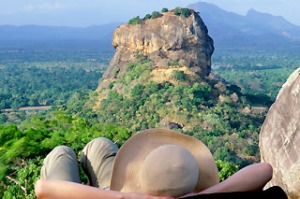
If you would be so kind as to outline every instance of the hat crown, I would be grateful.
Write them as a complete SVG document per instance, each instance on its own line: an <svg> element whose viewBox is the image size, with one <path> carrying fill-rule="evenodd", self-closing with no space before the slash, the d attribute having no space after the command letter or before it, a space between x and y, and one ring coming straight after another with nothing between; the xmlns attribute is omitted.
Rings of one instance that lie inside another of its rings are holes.
<svg viewBox="0 0 300 199"><path fill-rule="evenodd" d="M218 170L214 161L214 159L208 148L200 140L184 134L165 129L149 129L137 133L125 142L118 152L115 159L112 172L110 189L115 191L128 192L146 193L154 186L161 186L166 183L161 183L162 177L149 181L151 186L145 189L145 185L141 185L146 183L141 181L147 177L143 177L142 170L147 171L151 171L153 164L148 164L151 169L144 168L145 161L152 152L162 146L169 145L173 145L182 147L192 154L197 163L198 178L195 188L192 192L198 192L216 184L219 182ZM155 161L158 162L165 162L160 164L162 167L171 158L175 157L175 154L182 154L181 153L175 153L173 151L169 155L161 156L162 161ZM176 184L185 184L181 178L178 177L172 182ZM173 196L177 195L176 190L168 195ZM184 163L189 162L189 164L194 161L190 160L185 160ZM176 158L179 160L185 159L187 157L183 158ZM169 182L172 180L165 180L165 182ZM166 186L173 186L171 183ZM171 190L171 188L167 188L167 190ZM181 187L177 189L183 190ZM197 176L196 173L193 177ZM187 182L188 185L191 182ZM157 187L155 190L159 190ZM181 196L186 194L182 194Z"/></svg>
<svg viewBox="0 0 300 199"><path fill-rule="evenodd" d="M178 145L165 144L155 149L149 153L143 162L143 165L141 171L141 177L140 181L143 192L150 195L161 196L171 196L176 197L184 195L193 191L198 181L199 171L197 162L191 153L186 149Z"/></svg>

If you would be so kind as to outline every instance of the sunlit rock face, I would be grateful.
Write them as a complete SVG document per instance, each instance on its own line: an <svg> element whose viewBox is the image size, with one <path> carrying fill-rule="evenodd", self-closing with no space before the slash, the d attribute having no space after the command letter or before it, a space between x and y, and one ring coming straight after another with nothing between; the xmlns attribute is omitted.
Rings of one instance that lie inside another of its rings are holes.
<svg viewBox="0 0 300 199"><path fill-rule="evenodd" d="M198 14L191 10L191 15L188 17L176 16L173 11L162 13L164 15L154 19L142 20L141 24L132 25L126 24L122 25L114 31L112 44L116 50L109 66L103 76L100 85L103 88L107 87L112 81L125 73L126 69L125 65L139 56L143 55L154 62L154 68L157 70L161 69L166 70L173 67L171 63L178 63L179 66L187 68L199 76L204 77L208 76L211 70L211 56L214 50L213 41L209 36L207 28Z"/></svg>
<svg viewBox="0 0 300 199"><path fill-rule="evenodd" d="M264 123L261 129L259 141L260 143L261 158L263 162L268 162L273 166L274 172L273 178L269 184L269 186L278 185L282 187L292 199L300 198L300 74L300 67L292 74L291 74L287 81L283 86L279 93L275 102L270 108Z"/></svg>

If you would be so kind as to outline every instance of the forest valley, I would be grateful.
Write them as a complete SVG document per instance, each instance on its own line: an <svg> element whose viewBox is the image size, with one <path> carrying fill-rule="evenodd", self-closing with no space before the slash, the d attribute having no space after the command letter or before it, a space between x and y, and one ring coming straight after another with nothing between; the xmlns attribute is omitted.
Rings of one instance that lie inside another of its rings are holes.
<svg viewBox="0 0 300 199"><path fill-rule="evenodd" d="M123 95L112 89L109 91L107 100L96 111L86 104L97 96L95 89L113 54L113 51L102 51L97 48L85 46L81 52L69 47L59 50L50 48L46 51L39 51L34 47L24 50L8 46L2 46L0 53L0 184L0 197L5 199L18 198L35 198L33 189L35 181L39 178L39 174L43 159L49 151L58 145L69 145L79 154L84 145L95 137L103 136L111 139L120 146L135 132L147 128L156 127L165 111L174 113L174 117L180 115L177 119L189 124L193 124L194 128L185 128L178 126L175 130L195 137L201 140L208 146L215 158L222 181L244 166L260 160L258 145L258 134L266 113L268 109L273 102L280 88L291 72L300 65L300 57L293 53L285 52L271 52L243 50L229 51L217 48L212 58L212 74L226 82L222 100L216 100L211 97L213 88L208 85L203 85L195 83L189 86L181 84L175 85L168 83L158 84L151 82L144 84L137 84ZM134 76L142 76L151 62L144 59L131 64L132 70L120 80L125 86ZM51 106L51 109L44 111L20 111L19 108L28 106ZM185 82L185 76L177 72L172 75L177 82ZM179 104L183 109L175 109ZM108 115L114 115L111 119Z"/></svg>

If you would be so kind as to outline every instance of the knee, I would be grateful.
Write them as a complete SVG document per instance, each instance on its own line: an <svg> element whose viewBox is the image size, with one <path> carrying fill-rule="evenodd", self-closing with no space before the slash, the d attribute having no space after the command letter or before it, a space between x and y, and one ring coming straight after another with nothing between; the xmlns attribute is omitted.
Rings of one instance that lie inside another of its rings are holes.
<svg viewBox="0 0 300 199"><path fill-rule="evenodd" d="M261 166L262 173L264 173L268 181L272 179L273 173L273 166L272 168L271 164L267 163L260 163L260 168Z"/></svg>
<svg viewBox="0 0 300 199"><path fill-rule="evenodd" d="M53 149L46 157L44 161L45 162L50 161L50 160L59 158L64 157L69 157L76 158L76 154L72 148L71 147L60 145L62 146L58 146Z"/></svg>
<svg viewBox="0 0 300 199"><path fill-rule="evenodd" d="M109 139L104 137L98 137L100 138L96 138L91 141L87 144L85 148L90 150L109 149L113 149L117 150L117 146Z"/></svg>
<svg viewBox="0 0 300 199"><path fill-rule="evenodd" d="M107 138L101 137L94 139L87 144L84 148L81 155L80 160L82 163L86 162L86 159L89 159L89 161L93 161L94 158L97 157L97 159L105 158L116 154L118 150L118 148L112 141Z"/></svg>
<svg viewBox="0 0 300 199"><path fill-rule="evenodd" d="M70 154L68 155L73 154L71 155L75 154L74 150L72 148L67 146L62 145L60 146L55 147L52 151L52 153L59 154L57 155Z"/></svg>
<svg viewBox="0 0 300 199"><path fill-rule="evenodd" d="M93 139L90 143L100 144L103 145L101 144L106 145L108 144L109 145L113 143L110 139L103 137L100 137Z"/></svg>

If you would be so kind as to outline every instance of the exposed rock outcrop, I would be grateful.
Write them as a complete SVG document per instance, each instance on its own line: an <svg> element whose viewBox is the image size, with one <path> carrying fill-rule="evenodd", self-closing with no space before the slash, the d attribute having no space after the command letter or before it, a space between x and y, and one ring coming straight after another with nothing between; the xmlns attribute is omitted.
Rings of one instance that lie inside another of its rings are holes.
<svg viewBox="0 0 300 199"><path fill-rule="evenodd" d="M274 175L269 185L278 185L282 187L292 199L300 198L300 120L300 68L298 68L288 79L280 91L275 102L270 108L261 130L259 141L262 161L270 163L274 169Z"/></svg>
<svg viewBox="0 0 300 199"><path fill-rule="evenodd" d="M124 127L134 132L149 128L162 128L175 129L205 140L209 143L216 158L222 157L225 152L231 150L227 160L252 161L247 157L257 154L257 147L258 131L253 132L260 123L260 118L249 112L242 112L245 104L252 104L247 102L247 98L243 98L238 86L227 85L225 81L220 81L218 77L211 74L211 56L214 50L213 41L208 34L208 30L198 14L186 8L178 8L182 11L178 17L177 8L172 11L160 14L164 15L155 19L152 14L151 19L144 19L134 18L130 21L131 25L127 24L121 26L114 31L113 44L116 49L115 54L102 78L97 90L91 94L87 106L92 108L97 115L98 124L111 124ZM255 128L244 132L244 128L251 125ZM243 131L243 136L237 133ZM227 143L225 146L223 141Z"/></svg>
<svg viewBox="0 0 300 199"><path fill-rule="evenodd" d="M114 31L112 43L116 50L109 66L103 76L100 86L105 88L117 78L123 75L126 71L126 64L131 61L135 60L137 56L146 56L155 63L153 67L157 70L166 70L175 66L171 63L176 63L176 67L186 67L191 71L201 77L205 77L209 75L211 68L211 56L214 50L213 41L208 35L208 31L200 16L195 12L191 10L191 15L188 17L176 16L173 11L162 13L163 16L153 19L142 20L140 24L131 25L127 24L122 25ZM163 71L159 71L160 74L165 72ZM154 72L151 76L155 76Z"/></svg>

